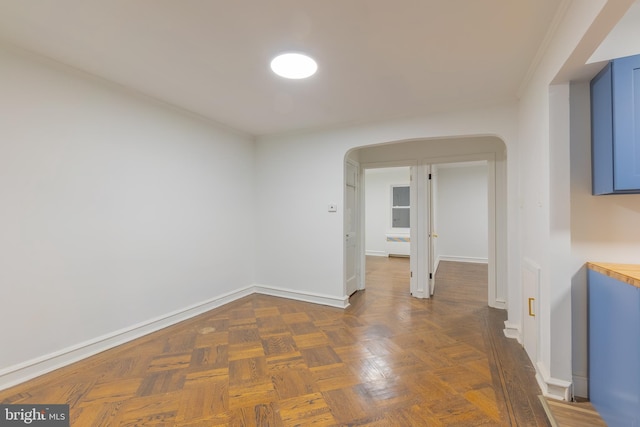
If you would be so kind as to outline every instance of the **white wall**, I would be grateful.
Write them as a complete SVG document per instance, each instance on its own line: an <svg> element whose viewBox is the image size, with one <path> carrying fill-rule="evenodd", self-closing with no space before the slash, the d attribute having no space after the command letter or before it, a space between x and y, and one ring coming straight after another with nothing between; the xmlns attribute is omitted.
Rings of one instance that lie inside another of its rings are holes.
<svg viewBox="0 0 640 427"><path fill-rule="evenodd" d="M488 262L488 211L487 164L477 165L451 164L453 165L435 165L437 176L435 183L437 189L434 204L436 211L437 225L435 231L438 235L435 255L438 263L441 259L466 262Z"/></svg>
<svg viewBox="0 0 640 427"><path fill-rule="evenodd" d="M251 139L58 64L2 46L0 66L0 175L0 194L4 203L0 215L0 284L9 298L0 299L0 322L16 326L3 336L3 350L0 356L0 387L4 387L162 326L241 294L257 284L288 297L318 295L323 303L344 304L343 239L343 175L345 154L354 147L421 138L438 138L441 142L421 153L438 156L487 150L481 137L477 145L460 146L454 138L444 145L442 140L454 136L497 135L515 150L515 108L508 106L353 127L331 131L267 137L254 144ZM338 213L327 212L329 202L339 205Z"/></svg>
<svg viewBox="0 0 640 427"><path fill-rule="evenodd" d="M78 349L138 328L253 284L254 144L250 138L218 128L210 123L149 100L132 95L121 88L51 62L7 48L0 48L0 288L0 324L4 325L0 355L0 384L20 380L26 373L18 371Z"/></svg>
<svg viewBox="0 0 640 427"><path fill-rule="evenodd" d="M257 196L257 253L256 276L259 284L302 293L322 294L338 303L347 301L344 288L343 219L343 181L345 154L352 149L370 145L357 159L361 163L402 160L431 157L439 157L499 150L499 166L505 166L505 143L508 153L515 152L515 111L511 106L436 115L424 118L356 126L341 129L258 138L256 156ZM507 195L500 203L507 205L507 199L515 200L516 168L506 164L505 181L509 183L504 190ZM499 218L509 231L515 229L514 216ZM505 253L497 257L506 264L515 252L505 249ZM328 203L338 203L338 213L327 212ZM394 144L378 145L396 141L408 141L400 151ZM463 138L478 135L498 135L485 138ZM513 283L505 278L502 283Z"/></svg>
<svg viewBox="0 0 640 427"><path fill-rule="evenodd" d="M538 355L530 355L536 364L539 382L546 394L568 398L572 384L572 284L572 239L573 219L571 200L572 192L569 164L570 160L569 143L571 136L569 125L569 81L585 74L584 65L599 43L632 2L624 0L600 1L587 2L563 2L567 9L528 83L523 89L519 109L519 150L521 224L520 233L521 256L540 266L539 337ZM522 313L521 294L515 300L521 303L509 311L509 323L521 325Z"/></svg>
<svg viewBox="0 0 640 427"><path fill-rule="evenodd" d="M410 167L397 167L393 168L365 169L365 251L367 255L388 256L386 233L398 234L403 233L409 238L409 229L395 229L391 227L391 185L410 185ZM407 255L409 243L401 243L397 245L407 245Z"/></svg>
<svg viewBox="0 0 640 427"><path fill-rule="evenodd" d="M506 156L507 152L516 157L516 146L511 144L506 147L504 141L495 137L486 136L482 137L440 138L410 140L405 142L379 145L359 148L349 154L366 165L373 163L378 165L399 164L419 164L415 179L420 187L421 172L427 164L461 162L488 160L490 164L488 182L494 183L489 190L489 200L496 200L489 205L490 231L488 244L489 264L489 304L497 308L507 308L513 289L507 289L508 284L517 284L511 277L514 271L511 266L511 261L517 258L516 248L517 240L509 237L513 235L517 218L517 205L508 201L515 200L512 192L516 187L513 183L517 180L510 175L515 172ZM418 278L428 276L429 270L421 271L417 264L414 271ZM427 247L421 247L425 239L416 239L418 243L418 253L427 253ZM420 293L422 288L419 280L413 292ZM418 221L417 234L426 233ZM418 217L425 207L418 203Z"/></svg>

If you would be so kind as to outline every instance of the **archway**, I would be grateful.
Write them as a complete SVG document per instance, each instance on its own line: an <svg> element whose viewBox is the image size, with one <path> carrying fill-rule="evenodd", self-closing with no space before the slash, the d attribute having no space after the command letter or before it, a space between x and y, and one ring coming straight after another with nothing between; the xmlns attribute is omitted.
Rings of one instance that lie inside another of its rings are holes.
<svg viewBox="0 0 640 427"><path fill-rule="evenodd" d="M506 144L499 138L492 136L448 138L400 141L377 145L359 147L349 151L345 157L345 161L357 165L361 172L364 168L403 164L415 164L415 186L418 195L423 191L418 187L422 185L430 165L442 163L451 163L475 161L486 161L488 168L488 258L488 302L491 307L506 308L507 295L506 276L507 278L506 248ZM412 284L412 295L419 298L430 298L428 268L425 254L428 246L425 225L417 225L417 229L412 231L412 239L416 239L411 250L415 260L411 267L412 274L416 279ZM363 271L366 264L364 249L363 209L358 209L360 217L359 222L360 243L358 246L359 256L354 259L359 264L354 267L359 271ZM418 211L425 208L423 200L416 200L416 207ZM364 275L360 273L358 289L364 289ZM357 200L363 206L362 193ZM362 186L362 173L360 173L360 186ZM418 212L418 219L422 215Z"/></svg>

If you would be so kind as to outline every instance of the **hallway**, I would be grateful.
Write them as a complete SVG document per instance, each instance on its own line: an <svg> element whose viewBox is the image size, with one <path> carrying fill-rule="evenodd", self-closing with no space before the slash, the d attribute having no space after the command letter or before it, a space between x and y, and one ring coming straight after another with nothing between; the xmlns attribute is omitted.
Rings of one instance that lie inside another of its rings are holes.
<svg viewBox="0 0 640 427"><path fill-rule="evenodd" d="M438 420L444 425L492 425L545 426L549 424L538 396L541 392L534 379L535 371L523 348L515 340L507 339L503 333L506 312L487 307L487 264L441 262L436 275L435 295L426 301L408 297L409 258L367 257L367 296L361 301L352 299L353 309L359 304L364 316L378 316L379 320L411 319L404 332L415 340L400 343L404 351L424 355L420 358L425 362L424 370L419 369L416 375L424 378L426 405L430 410L444 415Z"/></svg>

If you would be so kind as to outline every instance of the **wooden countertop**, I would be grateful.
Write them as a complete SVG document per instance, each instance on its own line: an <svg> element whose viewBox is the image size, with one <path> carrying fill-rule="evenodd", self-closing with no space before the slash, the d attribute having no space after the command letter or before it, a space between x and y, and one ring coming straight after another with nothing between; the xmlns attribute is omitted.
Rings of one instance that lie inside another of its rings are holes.
<svg viewBox="0 0 640 427"><path fill-rule="evenodd" d="M592 270L634 286L640 288L640 265L634 264L620 264L610 263L588 262L587 267Z"/></svg>

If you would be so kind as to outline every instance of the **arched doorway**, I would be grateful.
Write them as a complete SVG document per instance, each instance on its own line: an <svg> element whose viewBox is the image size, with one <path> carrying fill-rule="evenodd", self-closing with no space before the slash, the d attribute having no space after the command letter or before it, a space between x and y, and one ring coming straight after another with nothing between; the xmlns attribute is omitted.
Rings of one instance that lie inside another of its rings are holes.
<svg viewBox="0 0 640 427"><path fill-rule="evenodd" d="M412 277L411 292L414 297L423 298L430 298L429 264L430 236L425 211L428 207L426 184L431 165L438 164L477 161L486 161L487 165L488 247L488 302L491 307L506 308L507 295L506 276L506 150L504 142L497 137L486 136L402 141L379 145L359 147L348 152L345 159L352 165L358 165L361 172L367 168L403 164L415 164L412 182L416 196L412 203L415 205L417 220L412 230L411 256L415 259L411 266ZM348 262L357 262L355 266L348 265L345 257L345 270L352 268L363 272L366 265L364 250L364 208L363 192L358 196L359 227L360 243L358 247L359 255ZM358 289L365 289L364 274L359 274ZM359 186L363 185L363 173L359 173Z"/></svg>

